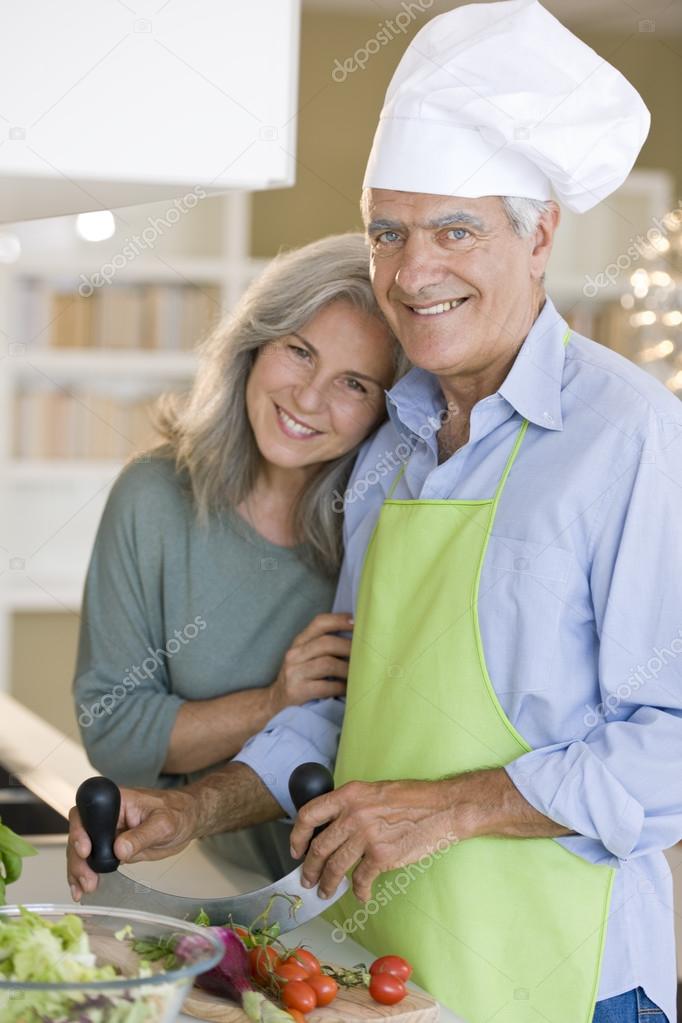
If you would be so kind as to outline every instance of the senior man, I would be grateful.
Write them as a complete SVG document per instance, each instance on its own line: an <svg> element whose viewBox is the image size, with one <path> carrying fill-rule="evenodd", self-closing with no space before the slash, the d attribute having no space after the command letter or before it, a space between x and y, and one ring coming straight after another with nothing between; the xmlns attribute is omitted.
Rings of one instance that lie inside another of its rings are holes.
<svg viewBox="0 0 682 1023"><path fill-rule="evenodd" d="M294 812L285 787L291 768L306 760L333 762L342 719L334 792L305 806L292 832L292 852L303 857L315 826L327 824L306 853L304 876L329 896L351 868L354 888L329 913L336 926L376 952L399 952L412 960L417 980L470 1023L674 1021L675 974L671 884L662 851L682 837L682 695L676 649L682 604L682 566L677 534L682 504L682 417L679 404L663 386L612 352L571 332L544 292L544 275L560 213L555 196L574 211L588 210L623 182L648 131L648 112L632 87L533 0L461 7L430 22L411 43L391 83L366 174L363 204L376 298L415 367L387 394L389 419L360 454L346 494L346 556L335 607L356 612L346 705L334 699L284 711L228 767L181 791L125 791L116 851L122 860L160 858L194 838ZM68 872L77 897L97 882L84 863L88 840L74 815ZM657 672L639 670L656 655Z"/></svg>

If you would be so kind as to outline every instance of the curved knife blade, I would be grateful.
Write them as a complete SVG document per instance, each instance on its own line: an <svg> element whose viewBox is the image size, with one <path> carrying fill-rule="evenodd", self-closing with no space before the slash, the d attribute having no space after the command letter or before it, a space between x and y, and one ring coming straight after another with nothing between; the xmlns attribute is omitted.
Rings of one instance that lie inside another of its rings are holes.
<svg viewBox="0 0 682 1023"><path fill-rule="evenodd" d="M235 923L248 925L267 908L269 902L277 893L290 898L274 898L268 916L268 924L279 923L282 932L291 930L318 916L342 896L349 888L349 881L345 877L332 897L325 899L320 897L316 888L308 889L301 885L301 867L298 866L286 876L254 891L220 898L203 898L179 896L163 892L125 874L123 867L112 873L100 875L97 891L83 897L83 904L139 909L143 906L145 911L193 921L202 909L207 914L212 925L223 925L230 919ZM293 899L300 900L294 912Z"/></svg>

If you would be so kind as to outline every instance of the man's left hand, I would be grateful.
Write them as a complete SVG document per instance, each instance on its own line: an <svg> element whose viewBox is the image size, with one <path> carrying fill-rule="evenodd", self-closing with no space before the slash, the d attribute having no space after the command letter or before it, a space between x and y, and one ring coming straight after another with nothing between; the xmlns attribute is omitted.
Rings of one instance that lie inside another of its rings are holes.
<svg viewBox="0 0 682 1023"><path fill-rule="evenodd" d="M292 854L298 859L310 845L303 867L303 880L307 887L319 886L320 894L326 898L333 894L347 871L358 862L353 875L353 889L358 899L364 902L370 898L374 879L383 872L413 863L422 857L445 849L459 838L453 831L452 781L401 781L364 782L352 781L328 794L312 800L300 811L291 836ZM314 829L322 824L327 826L310 842Z"/></svg>
<svg viewBox="0 0 682 1023"><path fill-rule="evenodd" d="M319 886L320 894L326 898L334 894L343 876L357 863L353 876L353 889L357 898L364 902L371 898L373 881L380 874L418 861L421 857L443 852L453 843L483 835L525 838L552 837L571 834L570 830L543 815L527 802L501 767L468 773L437 781L408 780L369 782L351 781L330 793L310 801L300 811L291 835L292 856L299 858L309 849L303 865L303 881L308 887ZM314 829L323 825L327 827L310 842Z"/></svg>

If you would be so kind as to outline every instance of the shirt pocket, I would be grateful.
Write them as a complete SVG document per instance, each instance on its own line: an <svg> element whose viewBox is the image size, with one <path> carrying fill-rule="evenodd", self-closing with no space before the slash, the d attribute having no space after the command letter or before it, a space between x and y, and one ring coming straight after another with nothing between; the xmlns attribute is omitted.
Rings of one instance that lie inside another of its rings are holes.
<svg viewBox="0 0 682 1023"><path fill-rule="evenodd" d="M570 551L551 545L499 536L490 536L479 593L479 619L486 661L497 694L512 693L545 692L551 689L552 665L556 655L560 626L570 610L568 599L568 588L574 557Z"/></svg>

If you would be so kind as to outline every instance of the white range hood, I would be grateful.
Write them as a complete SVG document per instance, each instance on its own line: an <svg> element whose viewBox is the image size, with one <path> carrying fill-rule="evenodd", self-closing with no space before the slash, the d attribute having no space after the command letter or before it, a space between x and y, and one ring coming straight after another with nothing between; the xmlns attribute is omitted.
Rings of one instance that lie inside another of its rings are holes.
<svg viewBox="0 0 682 1023"><path fill-rule="evenodd" d="M232 188L254 190L291 185L294 181L300 0L172 0L129 4L121 0L24 0L5 9L0 30L0 223L148 203L195 193L217 194Z"/></svg>

